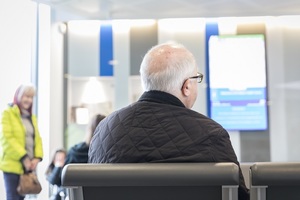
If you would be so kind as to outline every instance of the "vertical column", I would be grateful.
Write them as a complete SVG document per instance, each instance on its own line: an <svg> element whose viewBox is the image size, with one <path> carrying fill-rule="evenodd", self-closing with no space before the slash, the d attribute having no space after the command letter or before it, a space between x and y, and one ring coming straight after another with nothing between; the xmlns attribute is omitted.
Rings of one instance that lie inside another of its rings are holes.
<svg viewBox="0 0 300 200"><path fill-rule="evenodd" d="M128 91L129 86L128 81L129 83L130 69L130 53L129 49L130 49L129 33L130 27L126 20L122 20L118 21L113 21L113 49L114 59L112 63L113 64L114 78L114 83L115 95L113 109L114 110L121 108L129 104Z"/></svg>
<svg viewBox="0 0 300 200"><path fill-rule="evenodd" d="M62 80L63 80L60 66L50 62L51 60L50 40L53 39L50 35L51 31L51 10L49 6L41 4L38 5L39 13L38 17L39 19L38 30L39 34L38 41L38 68L37 72L38 84L37 98L39 99L37 111L39 130L42 138L44 153L43 162L39 163L38 168L38 177L43 177L46 169L50 161L50 153L54 146L55 142L58 142L55 144L62 144L62 130L63 126L62 111ZM44 199L48 199L48 189L49 183L44 179L39 178L43 189L39 195L39 198Z"/></svg>
<svg viewBox="0 0 300 200"><path fill-rule="evenodd" d="M270 155L269 130L265 130L267 131L241 131L240 134L240 138L241 146L243 147L241 153L241 161L254 162L263 161L269 161L270 159ZM265 24L263 23L246 23L244 24L238 24L237 27L237 34L262 34L266 37L266 31ZM252 159L255 158L255 160Z"/></svg>
<svg viewBox="0 0 300 200"><path fill-rule="evenodd" d="M219 31L218 24L217 22L214 23L212 22L206 24L205 35L205 53L206 67L206 71L207 77L206 75L207 87L207 112L209 117L211 115L210 102L210 98L209 81L209 40L211 36L215 35L219 35Z"/></svg>
<svg viewBox="0 0 300 200"><path fill-rule="evenodd" d="M158 43L157 30L157 23L152 23L154 24L148 25L132 26L130 32L130 67L131 65L130 71L130 75L139 75L139 71L140 65L144 56L146 53L150 48Z"/></svg>

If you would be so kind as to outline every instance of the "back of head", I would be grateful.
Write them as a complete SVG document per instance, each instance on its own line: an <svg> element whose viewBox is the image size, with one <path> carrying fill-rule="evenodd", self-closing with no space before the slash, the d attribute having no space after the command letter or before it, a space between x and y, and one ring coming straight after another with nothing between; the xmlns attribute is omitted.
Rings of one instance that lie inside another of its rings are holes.
<svg viewBox="0 0 300 200"><path fill-rule="evenodd" d="M98 125L106 116L99 114L97 114L93 116L88 125L88 128L85 139L86 144L88 144L89 146L92 137L94 133L96 128Z"/></svg>
<svg viewBox="0 0 300 200"><path fill-rule="evenodd" d="M188 50L182 45L177 43L165 43L156 46L150 49L144 57L140 67L140 71L142 82L143 87L145 91L155 90L162 91L169 93L174 95L179 92L185 79L191 75L195 70L197 68L195 59L192 53Z"/></svg>

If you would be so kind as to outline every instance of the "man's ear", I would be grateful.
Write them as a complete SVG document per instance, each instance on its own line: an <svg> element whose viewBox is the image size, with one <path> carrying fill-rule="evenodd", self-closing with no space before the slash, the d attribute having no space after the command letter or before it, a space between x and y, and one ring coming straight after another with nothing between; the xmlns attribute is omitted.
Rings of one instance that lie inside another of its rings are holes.
<svg viewBox="0 0 300 200"><path fill-rule="evenodd" d="M186 97L190 95L191 93L190 89L191 87L191 82L188 78L184 83L181 90L184 97L185 95Z"/></svg>

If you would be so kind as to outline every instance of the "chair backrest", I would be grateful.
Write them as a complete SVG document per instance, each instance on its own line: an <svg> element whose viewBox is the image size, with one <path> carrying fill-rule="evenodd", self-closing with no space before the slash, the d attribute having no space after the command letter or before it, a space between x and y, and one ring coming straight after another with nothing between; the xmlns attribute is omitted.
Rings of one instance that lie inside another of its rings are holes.
<svg viewBox="0 0 300 200"><path fill-rule="evenodd" d="M263 162L259 163L256 163L250 167L250 194L251 200L280 200L284 199L293 200L300 200L300 163L292 162L277 163L273 162Z"/></svg>
<svg viewBox="0 0 300 200"><path fill-rule="evenodd" d="M95 200L99 199L110 200L164 200L168 199L177 200L189 199L190 200L196 199L215 200L238 200L237 194L239 179L239 169L237 165L233 163L135 163L127 164L69 164L64 167L62 174L62 185L68 189L70 200Z"/></svg>
<svg viewBox="0 0 300 200"><path fill-rule="evenodd" d="M241 170L244 178L245 184L247 188L250 188L250 179L249 181L250 167L255 163L251 162L241 162L240 165Z"/></svg>

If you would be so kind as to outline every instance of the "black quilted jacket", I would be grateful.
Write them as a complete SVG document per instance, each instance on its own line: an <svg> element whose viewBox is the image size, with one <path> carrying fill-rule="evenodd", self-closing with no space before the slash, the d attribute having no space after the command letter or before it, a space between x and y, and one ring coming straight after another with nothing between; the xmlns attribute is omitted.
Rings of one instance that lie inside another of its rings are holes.
<svg viewBox="0 0 300 200"><path fill-rule="evenodd" d="M89 149L89 163L125 163L148 162L233 162L239 165L228 134L219 124L203 115L186 108L179 99L167 93L156 91L150 91L143 94L139 101L113 113L100 122L96 130ZM249 199L248 190L245 186L242 174L240 172L240 177L239 200Z"/></svg>

